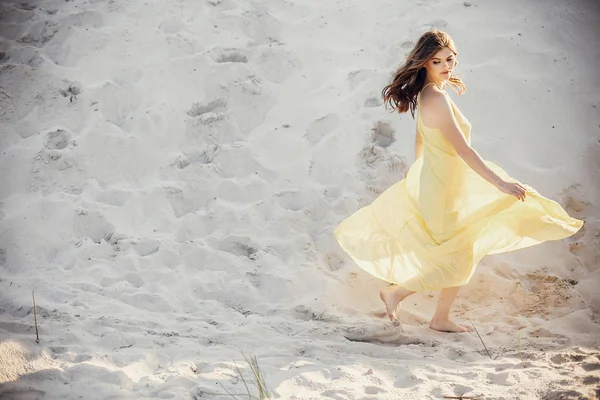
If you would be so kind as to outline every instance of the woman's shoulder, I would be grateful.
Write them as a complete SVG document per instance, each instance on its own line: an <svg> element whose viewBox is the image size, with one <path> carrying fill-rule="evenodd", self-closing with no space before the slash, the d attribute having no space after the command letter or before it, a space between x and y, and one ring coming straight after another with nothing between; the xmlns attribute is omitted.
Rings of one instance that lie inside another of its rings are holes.
<svg viewBox="0 0 600 400"><path fill-rule="evenodd" d="M422 109L430 109L434 111L446 108L450 105L448 97L448 95L445 91L433 85L431 85L424 88L420 93L419 104Z"/></svg>

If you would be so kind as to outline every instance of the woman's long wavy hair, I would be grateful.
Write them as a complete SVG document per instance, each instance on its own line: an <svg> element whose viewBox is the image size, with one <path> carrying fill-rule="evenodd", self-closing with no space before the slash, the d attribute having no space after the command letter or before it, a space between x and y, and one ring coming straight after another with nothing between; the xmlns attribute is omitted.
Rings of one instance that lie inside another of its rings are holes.
<svg viewBox="0 0 600 400"><path fill-rule="evenodd" d="M455 43L447 33L437 30L433 30L424 33L419 39L415 46L407 56L405 62L395 73L392 82L381 91L385 106L389 105L400 113L406 112L410 110L413 117L417 104L417 95L423 88L426 77L426 70L425 65L429 59L433 57L436 53L445 47L449 48L456 56L458 53ZM466 91L466 87L459 77L451 76L449 80L450 84L458 94L462 94Z"/></svg>

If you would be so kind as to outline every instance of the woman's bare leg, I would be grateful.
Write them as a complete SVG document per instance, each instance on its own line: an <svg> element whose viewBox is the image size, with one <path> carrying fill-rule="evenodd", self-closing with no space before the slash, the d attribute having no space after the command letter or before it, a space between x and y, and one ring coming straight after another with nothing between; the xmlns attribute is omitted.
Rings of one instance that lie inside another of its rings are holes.
<svg viewBox="0 0 600 400"><path fill-rule="evenodd" d="M446 332L470 332L471 328L460 326L449 320L449 315L451 307L459 291L460 287L450 287L442 290L439 297L435 314L430 324L430 328L436 330Z"/></svg>
<svg viewBox="0 0 600 400"><path fill-rule="evenodd" d="M399 303L404 299L415 292L411 291L400 286L390 286L385 288L380 291L380 298L384 303L386 307L386 311L389 319L393 321L396 317L395 315L395 311Z"/></svg>

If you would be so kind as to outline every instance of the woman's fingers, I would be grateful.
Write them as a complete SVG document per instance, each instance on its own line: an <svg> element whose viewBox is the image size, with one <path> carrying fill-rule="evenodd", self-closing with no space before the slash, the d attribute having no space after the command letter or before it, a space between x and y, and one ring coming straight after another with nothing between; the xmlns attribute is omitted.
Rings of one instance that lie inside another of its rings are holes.
<svg viewBox="0 0 600 400"><path fill-rule="evenodd" d="M521 185L517 183L515 183L515 192L514 192L516 197L523 201L525 200L526 189Z"/></svg>
<svg viewBox="0 0 600 400"><path fill-rule="evenodd" d="M516 186L518 191L518 196L520 200L524 201L526 196L526 188L519 183L515 183Z"/></svg>
<svg viewBox="0 0 600 400"><path fill-rule="evenodd" d="M525 201L527 189L523 186L520 184L516 182L505 182L505 183L504 187L499 190L501 190L508 194L512 195L516 197L521 201Z"/></svg>

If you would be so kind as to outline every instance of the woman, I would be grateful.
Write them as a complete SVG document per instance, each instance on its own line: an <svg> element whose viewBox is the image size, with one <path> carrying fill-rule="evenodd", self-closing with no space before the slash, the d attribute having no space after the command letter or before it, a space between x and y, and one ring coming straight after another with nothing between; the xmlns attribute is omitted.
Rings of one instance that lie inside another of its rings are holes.
<svg viewBox="0 0 600 400"><path fill-rule="evenodd" d="M373 275L396 285L381 290L380 295L390 319L395 319L395 310L401 301L415 292L441 290L435 314L430 324L433 330L453 332L469 332L469 328L455 324L449 317L450 309L460 287L469 281L477 264L484 255L506 252L570 236L580 229L584 222L570 217L559 204L542 196L532 188L517 181L495 164L483 160L471 146L471 125L444 90L450 84L460 95L466 90L463 82L452 74L457 62L457 49L451 38L445 32L431 31L422 35L404 63L395 74L392 82L381 92L385 102L401 112L418 110L415 148L416 159L404 179L387 189L370 205L359 210L339 224L335 231L336 239L357 265Z"/></svg>

